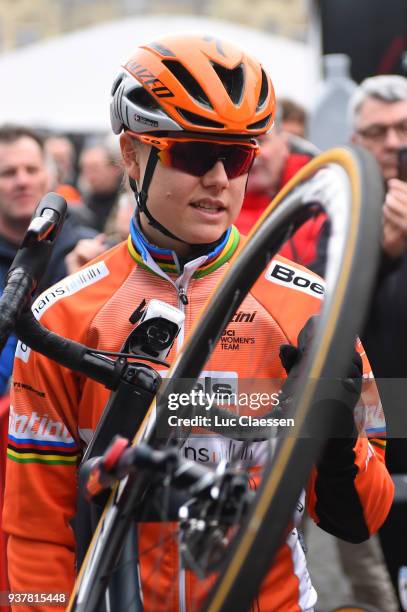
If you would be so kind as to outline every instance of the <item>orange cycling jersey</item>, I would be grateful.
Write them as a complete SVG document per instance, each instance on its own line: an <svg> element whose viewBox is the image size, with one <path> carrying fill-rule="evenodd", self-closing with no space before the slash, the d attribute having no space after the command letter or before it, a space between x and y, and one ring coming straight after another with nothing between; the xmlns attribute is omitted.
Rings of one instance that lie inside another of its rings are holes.
<svg viewBox="0 0 407 612"><path fill-rule="evenodd" d="M4 528L9 534L8 557L11 590L17 592L70 592L75 578L74 539L71 523L75 513L77 465L84 448L89 441L108 398L108 392L102 385L80 376L19 344L16 354L10 421ZM179 347L242 240L236 229L232 227L216 250L188 262L177 272L178 260L166 251L132 241L118 245L81 270L48 289L33 305L34 314L46 326L62 335L99 349L118 351L134 326L128 319L141 301L157 298L185 311L185 328L177 340ZM289 342L295 345L298 334L310 316L319 311L323 294L322 280L307 270L280 257L275 257L233 316L206 367L206 374L214 380L280 379L286 376L278 355L280 345ZM325 470L314 469L307 487L308 512L323 529L355 541L366 538L379 527L386 517L392 498L392 484L384 464L384 444L376 422L369 422L375 437L359 437L344 467L339 459ZM187 571L180 569L176 538L169 539L162 536L163 525L144 524L140 527L142 588L145 610L199 609L206 587ZM280 549L258 597L258 609L271 612L312 610L316 600L297 533L294 527ZM208 464L235 455L250 468L262 463L262 446L258 441L242 454L240 447L217 437L196 435L187 440L183 451L186 456ZM371 380L368 403L381 413L374 384ZM162 559L158 578L155 571L157 553ZM304 506L302 499L297 506L297 519L301 518ZM363 354L365 376L370 374L369 364ZM184 305L179 296L187 294L188 303ZM178 348L174 346L169 356L171 362ZM50 608L35 606L36 612ZM177 530L173 523L168 529Z"/></svg>

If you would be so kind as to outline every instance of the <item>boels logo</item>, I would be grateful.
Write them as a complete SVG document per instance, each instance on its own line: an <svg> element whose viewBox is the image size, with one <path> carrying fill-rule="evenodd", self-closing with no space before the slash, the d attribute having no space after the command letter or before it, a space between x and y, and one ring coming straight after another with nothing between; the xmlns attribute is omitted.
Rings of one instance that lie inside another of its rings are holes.
<svg viewBox="0 0 407 612"><path fill-rule="evenodd" d="M324 285L317 281L314 275L303 270L299 270L277 260L273 260L266 272L265 276L268 281L297 290L311 295L319 299L322 299L325 291Z"/></svg>

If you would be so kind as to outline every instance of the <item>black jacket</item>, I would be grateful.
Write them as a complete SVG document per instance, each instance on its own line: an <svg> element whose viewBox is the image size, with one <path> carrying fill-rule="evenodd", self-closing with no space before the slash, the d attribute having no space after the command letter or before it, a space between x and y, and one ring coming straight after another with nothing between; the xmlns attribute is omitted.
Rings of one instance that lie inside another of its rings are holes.
<svg viewBox="0 0 407 612"><path fill-rule="evenodd" d="M44 276L39 286L36 291L36 295L40 293L45 289L65 277L67 273L64 260L65 256L72 250L80 239L94 237L97 233L93 230L77 225L75 221L68 216L55 243L54 249ZM0 356L0 396L7 391L8 378L11 376L16 340L15 336L10 336L6 345ZM19 245L12 243L3 236L0 235L0 295L2 294L6 280L7 273L18 249Z"/></svg>
<svg viewBox="0 0 407 612"><path fill-rule="evenodd" d="M51 285L63 278L67 273L64 260L65 256L74 248L80 239L88 238L92 238L98 233L89 228L78 225L72 217L68 216L56 241L52 255L47 269L40 285L36 293L39 293ZM3 236L0 235L0 293L1 295L5 283L6 275L18 249L19 245L12 243Z"/></svg>
<svg viewBox="0 0 407 612"><path fill-rule="evenodd" d="M391 260L383 256L377 282L371 303L369 312L361 338L377 382L385 414L387 433L389 440L386 453L386 463L391 473L407 473L407 411L406 407L407 395L407 357L406 353L407 341L407 250L399 260Z"/></svg>
<svg viewBox="0 0 407 612"><path fill-rule="evenodd" d="M382 253L376 284L373 291L363 330L360 335L377 383L385 414L388 441L386 453L386 463L391 473L407 473L407 411L406 407L407 395L407 249L401 258L391 259ZM317 258L311 268L323 277L325 271L330 225L326 222L321 233L317 249ZM363 265L359 273L363 274Z"/></svg>

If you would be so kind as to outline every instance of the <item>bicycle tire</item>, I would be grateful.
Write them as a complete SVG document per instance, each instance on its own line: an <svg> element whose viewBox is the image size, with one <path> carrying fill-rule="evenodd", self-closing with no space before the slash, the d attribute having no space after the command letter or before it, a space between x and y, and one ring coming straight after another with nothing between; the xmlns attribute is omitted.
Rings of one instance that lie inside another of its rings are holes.
<svg viewBox="0 0 407 612"><path fill-rule="evenodd" d="M304 207L295 195L287 196L306 179L325 166L335 167L337 176L345 174L350 193L349 210L332 212L328 204L327 212L333 223L333 248L341 254L327 271L327 293L309 357L297 384L305 390L297 401L296 420L300 434L310 408L319 392L318 379L326 375L340 377L344 375L355 335L360 328L373 283L378 255L380 217L383 189L375 163L364 151L355 147L331 150L314 159L296 175L277 197L252 231L246 244L215 290L191 333L188 341L171 369L166 388L175 389L179 379L196 380L231 315L237 309L254 282L278 249L285 236L287 226ZM233 543L232 551L209 596L206 610L247 610L251 603L280 543L283 529L287 523L322 442L312 441L305 447L297 437L285 437L279 445L272 469L266 469L255 504ZM129 510L142 495L148 482L148 474L128 477L114 489L108 501L77 579L68 608L77 612L96 612L107 585L107 577L118 556L133 514ZM154 401L132 443L147 442L154 446L160 415L159 405ZM351 294L353 302L352 320L346 307ZM366 261L362 278L357 273L357 266ZM294 473L288 469L294 461L297 467ZM325 433L329 436L329 422Z"/></svg>

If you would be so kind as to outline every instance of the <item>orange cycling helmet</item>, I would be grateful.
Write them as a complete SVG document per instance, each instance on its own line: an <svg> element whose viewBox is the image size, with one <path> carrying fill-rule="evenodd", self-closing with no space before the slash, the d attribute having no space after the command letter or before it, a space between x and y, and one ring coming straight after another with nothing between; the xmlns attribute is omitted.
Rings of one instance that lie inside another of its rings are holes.
<svg viewBox="0 0 407 612"><path fill-rule="evenodd" d="M135 134L154 134L161 137L185 137L206 139L231 140L236 138L247 141L252 137L266 132L274 125L275 97L270 78L258 62L230 43L210 36L196 36L174 35L140 46L125 65L113 84L111 107L111 121L114 134L120 134L124 129ZM130 184L136 196L137 201L136 218L141 211L147 216L149 224L167 236L183 242L154 218L147 206L148 191L158 159L157 139L152 145L140 190L131 177Z"/></svg>
<svg viewBox="0 0 407 612"><path fill-rule="evenodd" d="M118 134L124 129L139 133L187 131L220 135L255 136L267 132L273 125L275 106L275 96L270 78L259 63L232 44L210 36L173 35L139 47L116 79L112 88L111 119L113 131Z"/></svg>

